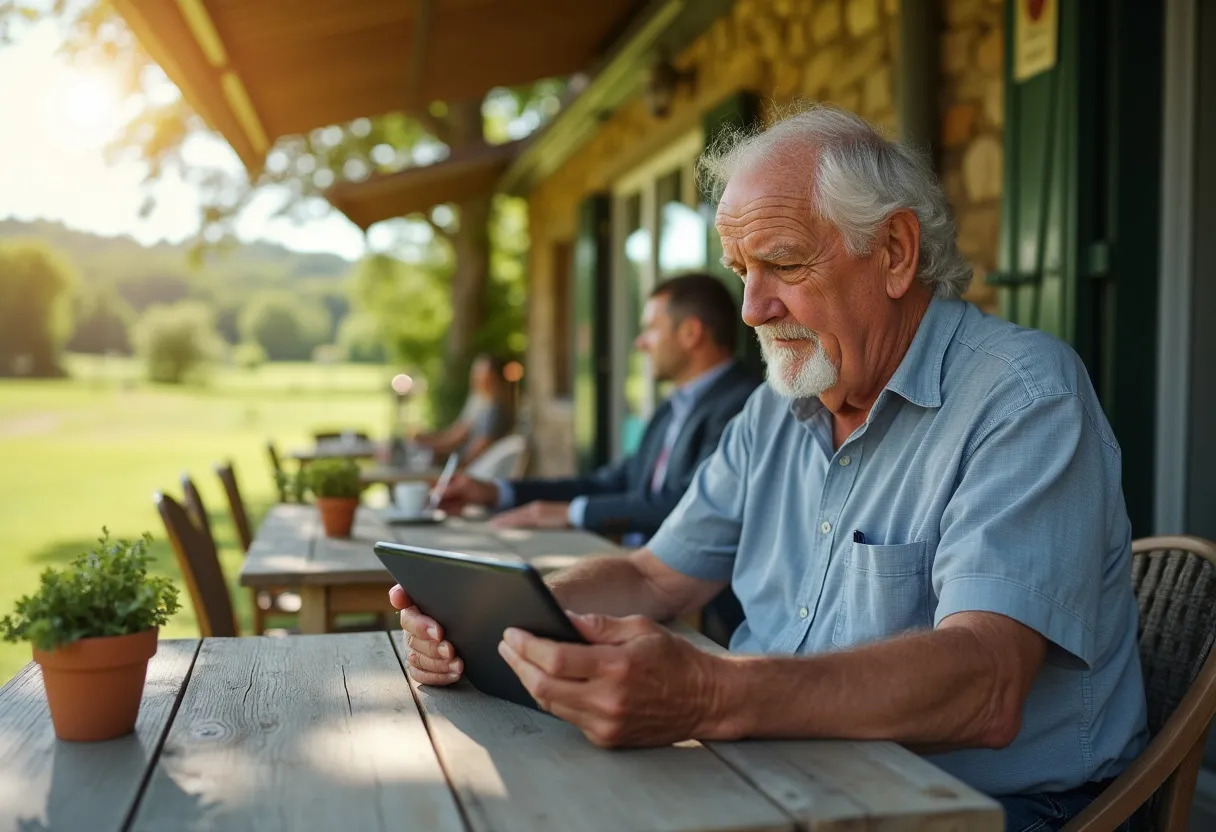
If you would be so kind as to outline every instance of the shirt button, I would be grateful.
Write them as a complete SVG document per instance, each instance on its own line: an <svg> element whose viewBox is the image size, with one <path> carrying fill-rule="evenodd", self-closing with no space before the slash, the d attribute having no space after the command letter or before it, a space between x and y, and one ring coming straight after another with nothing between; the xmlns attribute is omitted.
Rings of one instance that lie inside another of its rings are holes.
<svg viewBox="0 0 1216 832"><path fill-rule="evenodd" d="M820 529L823 534L827 534L831 532L832 528L831 524L827 520L821 523Z"/></svg>
<svg viewBox="0 0 1216 832"><path fill-rule="evenodd" d="M802 619L806 619L809 615L809 610L806 606L802 606L799 610L799 617Z"/></svg>
<svg viewBox="0 0 1216 832"><path fill-rule="evenodd" d="M847 454L839 459L839 464L842 466L847 466L851 463L851 459Z"/></svg>

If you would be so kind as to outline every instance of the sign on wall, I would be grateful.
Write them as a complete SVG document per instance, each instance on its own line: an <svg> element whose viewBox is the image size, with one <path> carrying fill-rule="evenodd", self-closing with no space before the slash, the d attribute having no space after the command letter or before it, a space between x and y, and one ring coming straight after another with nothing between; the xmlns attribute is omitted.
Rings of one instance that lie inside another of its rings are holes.
<svg viewBox="0 0 1216 832"><path fill-rule="evenodd" d="M1058 53L1058 0L1015 0L1016 14L1014 32L1014 80L1021 82L1056 66Z"/></svg>

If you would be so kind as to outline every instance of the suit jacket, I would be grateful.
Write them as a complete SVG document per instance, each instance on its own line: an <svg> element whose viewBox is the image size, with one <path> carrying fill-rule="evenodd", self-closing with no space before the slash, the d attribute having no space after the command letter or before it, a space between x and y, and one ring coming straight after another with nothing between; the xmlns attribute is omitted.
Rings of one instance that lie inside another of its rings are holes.
<svg viewBox="0 0 1216 832"><path fill-rule="evenodd" d="M669 455L663 487L653 494L650 485L672 414L671 404L665 401L656 411L647 425L637 452L632 456L604 466L586 476L564 479L527 479L514 482L515 504L522 505L535 500L569 501L578 496L588 496L584 527L601 534L639 533L652 536L686 491L698 466L715 450L725 426L740 410L760 381L739 364L734 364L699 395L676 438Z"/></svg>

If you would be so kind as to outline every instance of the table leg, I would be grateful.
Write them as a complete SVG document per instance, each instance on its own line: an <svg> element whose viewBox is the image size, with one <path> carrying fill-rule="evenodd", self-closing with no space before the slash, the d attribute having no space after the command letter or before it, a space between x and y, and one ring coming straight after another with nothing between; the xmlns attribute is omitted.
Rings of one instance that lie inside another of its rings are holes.
<svg viewBox="0 0 1216 832"><path fill-rule="evenodd" d="M304 585L300 589L301 606L298 617L301 634L322 634L329 631L329 601L327 588L323 586Z"/></svg>

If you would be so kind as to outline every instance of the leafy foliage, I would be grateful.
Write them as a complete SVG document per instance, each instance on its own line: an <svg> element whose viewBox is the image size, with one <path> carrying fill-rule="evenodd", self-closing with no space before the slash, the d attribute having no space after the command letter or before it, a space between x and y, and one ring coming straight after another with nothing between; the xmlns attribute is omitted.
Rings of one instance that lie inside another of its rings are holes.
<svg viewBox="0 0 1216 832"><path fill-rule="evenodd" d="M215 331L213 314L208 307L198 301L183 301L173 305L151 307L136 326L133 335L137 351L145 362L149 379L155 382L180 384L210 361L218 358L224 346Z"/></svg>
<svg viewBox="0 0 1216 832"><path fill-rule="evenodd" d="M304 472L308 488L317 498L358 498L364 487L360 481L360 469L355 461L347 459L319 459L310 463Z"/></svg>
<svg viewBox="0 0 1216 832"><path fill-rule="evenodd" d="M251 342L244 342L237 345L232 352L232 360L235 365L250 371L260 368L267 360L267 354L260 344Z"/></svg>
<svg viewBox="0 0 1216 832"><path fill-rule="evenodd" d="M93 289L84 289L76 296L76 325L67 347L70 351L97 354L115 353L129 354L131 350L129 331L134 317L131 307L109 286Z"/></svg>
<svg viewBox="0 0 1216 832"><path fill-rule="evenodd" d="M331 323L328 311L320 302L283 290L261 292L252 298L242 311L239 320L239 330L244 341L260 344L270 360L307 360L315 347L329 340Z"/></svg>
<svg viewBox="0 0 1216 832"><path fill-rule="evenodd" d="M71 332L71 293L78 279L74 268L43 241L18 239L0 243L0 376L17 375L50 376L61 374L58 353Z"/></svg>
<svg viewBox="0 0 1216 832"><path fill-rule="evenodd" d="M179 607L177 589L167 577L148 577L147 569L150 558L147 550L152 541L150 534L135 542L124 540L110 541L108 529L103 528L103 535L94 549L77 557L70 567L61 570L49 569L42 574L39 590L16 601L14 614L0 619L0 633L7 642L28 641L40 650L49 651L85 638L133 634L164 625Z"/></svg>

